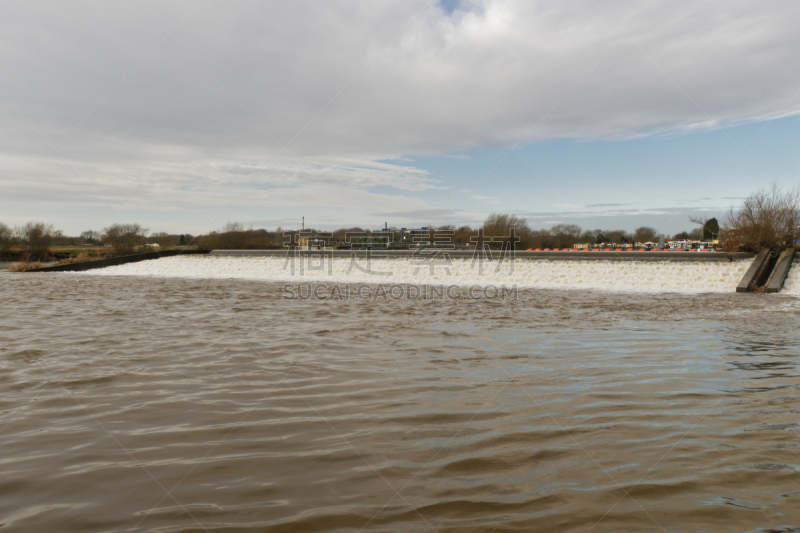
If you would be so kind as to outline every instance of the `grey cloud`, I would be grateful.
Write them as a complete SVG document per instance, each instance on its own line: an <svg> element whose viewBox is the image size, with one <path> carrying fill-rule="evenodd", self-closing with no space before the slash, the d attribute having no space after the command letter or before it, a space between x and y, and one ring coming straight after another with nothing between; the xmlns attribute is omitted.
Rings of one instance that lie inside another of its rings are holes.
<svg viewBox="0 0 800 533"><path fill-rule="evenodd" d="M414 220L427 219L438 219L444 217L450 218L459 216L464 211L445 209L417 209L419 210L396 211L376 213L375 216L379 217L400 218L405 218Z"/></svg>
<svg viewBox="0 0 800 533"><path fill-rule="evenodd" d="M714 1L674 2L656 6L631 1L601 6L594 1L509 3L499 0L464 2L450 14L434 3L394 41L389 40L428 4L425 0L371 3L368 9L333 0L322 7L293 2L228 4L206 1L160 47L165 34L134 4L18 4L2 18L0 65L5 73L0 92L53 143L70 130L130 72L135 70L81 127L83 133L156 143L207 147L219 151L271 153L303 131L292 145L295 153L369 156L448 150L499 141L483 119L506 139L518 139L537 124L530 139L558 136L592 137L625 135L668 128L693 127L789 113L798 107L784 107L800 82L800 72L789 68L800 40L784 4L772 2L731 6L722 11ZM143 8L168 32L197 5L195 1L170 5L146 1ZM686 97L682 87L702 109Z"/></svg>
<svg viewBox="0 0 800 533"><path fill-rule="evenodd" d="M695 225L689 221L689 216L714 216L721 219L725 214L717 207L700 207L696 206L686 207L665 206L639 209L625 209L607 210L599 212L595 211L534 212L520 213L520 216L527 218L532 228L547 227L561 223L577 224L585 228L596 228L600 227L608 229L615 228L631 230L644 225L655 227L661 231L673 233L693 228Z"/></svg>
<svg viewBox="0 0 800 533"><path fill-rule="evenodd" d="M669 130L708 127L797 113L800 101L790 101L800 83L800 70L792 68L800 45L793 5L776 1L725 4L704 0L653 3L543 0L513 3L502 0L476 0L428 4L427 0L379 1L362 4L333 0L319 4L292 2L160 2L139 0L144 12L134 3L4 3L0 20L0 95L9 105L0 102L0 193L7 193L51 151L37 133L68 159L83 176L121 204L147 203L182 190L185 202L226 201L251 179L257 188L306 188L309 174L318 186L340 192L364 208L372 208L370 188L387 185L403 191L438 188L437 181L408 165L379 164L375 161L407 155L466 149L486 144L555 138L619 138ZM52 182L62 184L56 190L38 189L40 196L58 203L62 190L87 199L86 185L62 164L44 164L11 201L36 197L30 187ZM432 209L421 200L406 199L404 209ZM271 163L288 144L287 153ZM169 40L159 26L174 34Z"/></svg>
<svg viewBox="0 0 800 533"><path fill-rule="evenodd" d="M534 212L520 213L520 216L531 218L545 218L555 216L586 217L596 217L633 214L661 214L680 213L684 212L689 213L693 213L704 210L718 212L720 208L692 206L691 207L681 206L658 207L628 209L618 209L599 211L570 211L554 212L550 211L546 212Z"/></svg>

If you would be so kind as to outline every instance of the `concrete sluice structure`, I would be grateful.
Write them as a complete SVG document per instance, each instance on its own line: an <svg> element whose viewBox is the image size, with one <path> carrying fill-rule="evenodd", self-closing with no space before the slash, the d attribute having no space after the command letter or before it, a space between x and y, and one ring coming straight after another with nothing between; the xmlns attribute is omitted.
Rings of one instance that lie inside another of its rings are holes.
<svg viewBox="0 0 800 533"><path fill-rule="evenodd" d="M625 292L680 293L733 292L753 261L753 254L728 254L707 252L516 252L512 266L508 255L499 260L497 252L481 260L471 251L449 251L432 254L408 251L318 251L301 251L288 255L286 250L264 251L218 250L204 256L176 256L88 271L85 275L117 275L213 279L235 279L293 283L328 283L487 286L516 286L521 289L587 289Z"/></svg>
<svg viewBox="0 0 800 533"><path fill-rule="evenodd" d="M783 251L779 257L771 275L765 287L765 292L770 293L775 293L780 292L784 285L786 280L795 256L796 250L794 247Z"/></svg>
<svg viewBox="0 0 800 533"><path fill-rule="evenodd" d="M737 292L757 292L776 293L781 291L789 273L795 254L796 248L788 248L781 251L764 248L758 253L736 289Z"/></svg>

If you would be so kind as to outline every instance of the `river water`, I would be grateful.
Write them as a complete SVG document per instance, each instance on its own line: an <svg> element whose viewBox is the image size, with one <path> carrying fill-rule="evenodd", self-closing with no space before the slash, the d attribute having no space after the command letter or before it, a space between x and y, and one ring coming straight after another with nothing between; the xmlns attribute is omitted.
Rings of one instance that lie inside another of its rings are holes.
<svg viewBox="0 0 800 533"><path fill-rule="evenodd" d="M5 531L355 531L800 531L800 512L799 281L793 274L785 294L736 294L728 284L745 263L705 274L677 272L670 288L640 292L598 282L592 288L525 285L501 299L287 299L283 282L239 274L218 275L194 258L188 262L148 262L84 274L0 274L0 526ZM645 275L618 265L613 280ZM678 286L687 274L695 281Z"/></svg>

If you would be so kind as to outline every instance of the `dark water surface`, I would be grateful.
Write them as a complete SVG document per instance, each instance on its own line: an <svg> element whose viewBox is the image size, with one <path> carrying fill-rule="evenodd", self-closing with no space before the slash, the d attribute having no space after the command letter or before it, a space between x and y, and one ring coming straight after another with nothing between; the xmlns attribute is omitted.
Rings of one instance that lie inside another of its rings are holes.
<svg viewBox="0 0 800 533"><path fill-rule="evenodd" d="M640 295L583 291L520 291L518 301L418 302L320 301L281 300L281 285L263 282L0 273L0 528L4 531L282 531L800 531L799 299L780 295Z"/></svg>

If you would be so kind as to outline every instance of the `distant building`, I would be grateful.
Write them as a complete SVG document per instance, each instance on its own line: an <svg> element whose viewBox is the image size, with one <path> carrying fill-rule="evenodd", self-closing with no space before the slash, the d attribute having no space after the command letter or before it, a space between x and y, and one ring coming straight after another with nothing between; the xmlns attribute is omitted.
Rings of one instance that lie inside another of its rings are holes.
<svg viewBox="0 0 800 533"><path fill-rule="evenodd" d="M333 246L333 241L331 235L305 234L300 233L297 239L299 249L304 250L318 250L331 249Z"/></svg>

